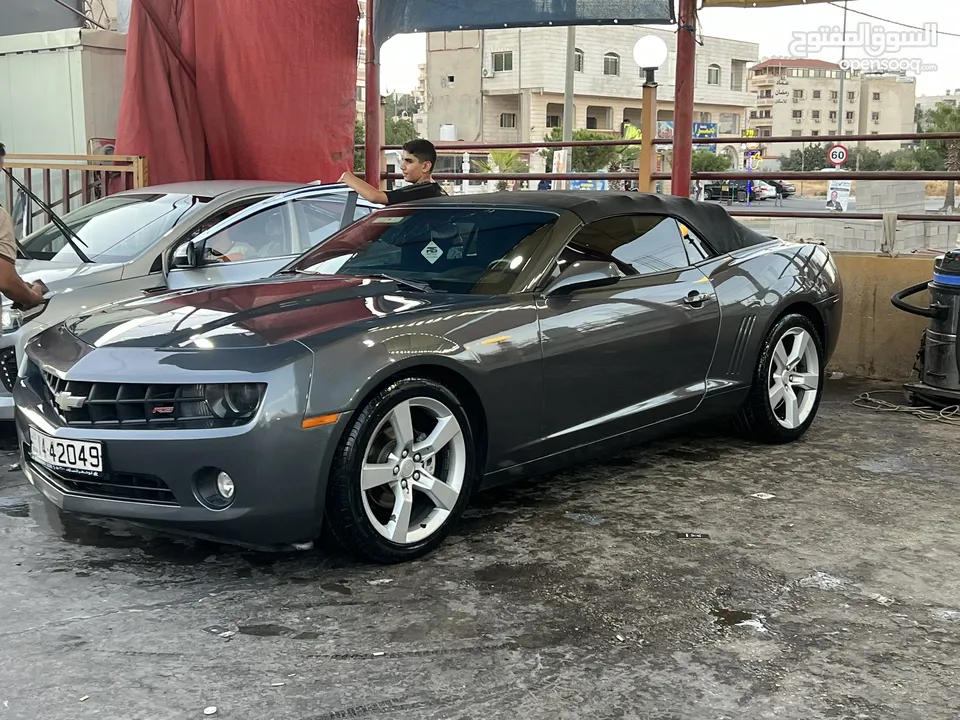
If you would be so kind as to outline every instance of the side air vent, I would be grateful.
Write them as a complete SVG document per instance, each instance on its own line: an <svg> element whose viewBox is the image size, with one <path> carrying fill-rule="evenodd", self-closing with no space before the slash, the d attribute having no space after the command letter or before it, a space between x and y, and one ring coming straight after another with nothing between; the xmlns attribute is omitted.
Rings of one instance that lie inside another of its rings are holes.
<svg viewBox="0 0 960 720"><path fill-rule="evenodd" d="M740 373L748 344L755 326L757 317L755 314L742 319L735 341L727 373L728 376L734 376Z"/></svg>

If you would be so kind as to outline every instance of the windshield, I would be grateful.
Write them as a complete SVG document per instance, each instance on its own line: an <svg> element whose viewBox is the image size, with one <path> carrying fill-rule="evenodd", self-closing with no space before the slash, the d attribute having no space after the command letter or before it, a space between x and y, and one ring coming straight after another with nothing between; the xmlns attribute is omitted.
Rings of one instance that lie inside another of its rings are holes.
<svg viewBox="0 0 960 720"><path fill-rule="evenodd" d="M467 206L463 207L421 208L412 207L381 210L332 237L299 259L288 271L313 274L363 276L385 275L424 284L434 291L463 294L499 294L508 292L538 246L557 220L557 214L541 211Z"/></svg>
<svg viewBox="0 0 960 720"><path fill-rule="evenodd" d="M92 202L62 216L63 222L77 234L86 246L80 246L84 254L93 261L101 263L128 262L155 244L158 238L171 228L191 205L180 195L160 194L137 194L108 197ZM81 263L80 259L56 225L50 223L23 240L23 248L29 258L69 263Z"/></svg>

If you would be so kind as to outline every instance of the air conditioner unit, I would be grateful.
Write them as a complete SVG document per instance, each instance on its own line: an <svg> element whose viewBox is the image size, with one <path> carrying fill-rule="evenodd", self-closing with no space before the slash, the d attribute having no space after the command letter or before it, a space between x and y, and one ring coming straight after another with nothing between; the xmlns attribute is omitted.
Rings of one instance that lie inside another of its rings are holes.
<svg viewBox="0 0 960 720"><path fill-rule="evenodd" d="M814 122L819 123L821 122L821 118L817 117L815 119L814 117Z"/></svg>
<svg viewBox="0 0 960 720"><path fill-rule="evenodd" d="M495 71L489 68L484 68L482 71L482 76L486 78L487 77L495 77Z"/></svg>
<svg viewBox="0 0 960 720"><path fill-rule="evenodd" d="M794 119L797 124L799 124L803 122L803 118L801 117L798 117Z"/></svg>
<svg viewBox="0 0 960 720"><path fill-rule="evenodd" d="M794 103L798 103L800 102L800 98L796 97L794 97L793 100Z"/></svg>

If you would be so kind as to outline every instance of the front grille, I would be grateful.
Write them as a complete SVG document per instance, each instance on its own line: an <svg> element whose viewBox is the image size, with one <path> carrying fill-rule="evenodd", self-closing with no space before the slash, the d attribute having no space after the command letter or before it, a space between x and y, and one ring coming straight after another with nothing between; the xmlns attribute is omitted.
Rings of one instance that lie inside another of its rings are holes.
<svg viewBox="0 0 960 720"><path fill-rule="evenodd" d="M96 383L64 380L46 371L41 371L47 399L68 426L111 427L130 429L210 428L222 423L212 414L204 396L204 386L197 384Z"/></svg>
<svg viewBox="0 0 960 720"><path fill-rule="evenodd" d="M179 506L173 493L162 479L151 475L122 473L105 473L100 476L93 476L64 469L53 470L39 463L29 455L29 445L25 445L24 449L30 469L39 474L63 492L87 497Z"/></svg>
<svg viewBox="0 0 960 720"><path fill-rule="evenodd" d="M18 373L18 366L15 347L11 347L0 351L0 379L8 392L12 392L15 384Z"/></svg>

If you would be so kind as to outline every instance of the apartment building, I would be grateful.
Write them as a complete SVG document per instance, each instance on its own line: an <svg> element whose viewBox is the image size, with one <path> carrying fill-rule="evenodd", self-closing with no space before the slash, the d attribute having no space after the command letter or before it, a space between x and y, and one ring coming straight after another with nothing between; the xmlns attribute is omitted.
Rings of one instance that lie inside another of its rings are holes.
<svg viewBox="0 0 960 720"><path fill-rule="evenodd" d="M929 111L934 110L938 105L943 104L950 105L956 107L960 96L960 89L955 89L951 95L951 90L947 90L945 94L932 96L921 95L916 98L916 108L918 112L924 114Z"/></svg>
<svg viewBox="0 0 960 720"><path fill-rule="evenodd" d="M563 123L567 29L551 27L539 28L431 33L427 36L425 125L429 139L441 139L441 127L465 142L537 142ZM676 67L675 32L634 26L588 27L576 28L574 127L619 135L622 121L639 125L642 114L640 69L633 60L633 46L640 37L651 34L660 36L669 48L669 57L657 73L658 91L657 120L673 121ZM717 123L720 135L741 135L747 110L755 100L748 87L748 66L758 60L758 44L705 36L697 51L694 122Z"/></svg>
<svg viewBox="0 0 960 720"><path fill-rule="evenodd" d="M824 136L824 143L848 135L910 133L915 131L914 110L916 103L915 78L897 74L865 74L849 71L844 74L839 65L815 59L773 58L754 65L750 70L749 86L756 94L756 106L750 110L748 125L759 137ZM764 147L767 157L789 154L792 150L801 148L801 143L780 143ZM905 144L899 141L877 141L865 145L883 153L898 149Z"/></svg>
<svg viewBox="0 0 960 720"><path fill-rule="evenodd" d="M365 115L366 83L366 0L358 0L359 8L358 59L356 89L357 118L362 120Z"/></svg>

